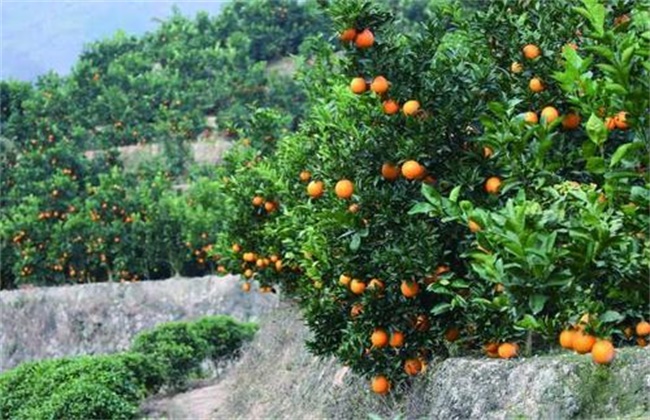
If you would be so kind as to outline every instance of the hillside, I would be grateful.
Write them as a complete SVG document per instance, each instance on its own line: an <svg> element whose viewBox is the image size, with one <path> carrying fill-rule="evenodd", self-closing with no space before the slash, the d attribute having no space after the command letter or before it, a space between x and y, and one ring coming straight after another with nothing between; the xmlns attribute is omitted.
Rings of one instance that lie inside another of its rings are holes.
<svg viewBox="0 0 650 420"><path fill-rule="evenodd" d="M309 336L295 306L286 302L281 307L265 317L261 329L252 343L243 351L243 356L212 384L171 397L155 397L143 404L143 415L149 418L240 419L287 418L337 419L366 418L373 413L384 419L406 418L459 419L477 418L486 419L524 418L529 419L644 417L650 415L650 405L646 396L650 393L650 349L624 349L610 369L592 365L589 355L583 356L560 354L509 361L480 358L453 358L431 362L424 375L403 391L403 396L384 398L373 395L365 389L366 380L354 374L331 358L320 359L308 353L303 343Z"/></svg>
<svg viewBox="0 0 650 420"><path fill-rule="evenodd" d="M41 381L28 363L2 376L10 413L55 413L54 418L132 418L142 400L169 417L265 418L398 416L446 418L591 417L648 414L648 344L650 340L650 217L650 113L650 12L645 1L493 0L231 0L215 18L203 13L190 20L177 12L143 37L119 34L86 47L69 76L47 74L35 84L0 81L1 116L0 163L0 290L66 285L81 298L94 282L109 287L145 283L156 295L156 279L218 275L237 279L237 290L279 294L287 305L270 318L247 353L209 388L170 398L156 393L182 390L190 378L201 378L200 364L224 336L200 333L186 325L178 327L181 335L159 353L134 343L136 358L152 359L150 368L128 357L117 364L123 379L100 384L116 406L109 406L93 392L104 375L84 360L84 382L58 380L58 361L44 362L50 382ZM109 310L94 320L92 312L64 322L85 339L87 330L114 318ZM32 316L16 300L15 335L24 334ZM221 154L219 143L208 148L194 140L224 135L230 147ZM168 316L174 312L163 300L148 310ZM61 391L49 393L43 383L62 384ZM23 392L34 397L21 412ZM108 300L124 308L123 295ZM136 306L126 318L142 316ZM46 315L46 331L56 318ZM101 150L90 159L83 153Z"/></svg>

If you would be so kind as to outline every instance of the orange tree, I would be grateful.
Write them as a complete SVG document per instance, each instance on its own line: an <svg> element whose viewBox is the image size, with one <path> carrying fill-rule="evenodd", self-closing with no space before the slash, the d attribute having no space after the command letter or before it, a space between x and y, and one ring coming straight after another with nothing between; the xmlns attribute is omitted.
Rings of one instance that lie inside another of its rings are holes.
<svg viewBox="0 0 650 420"><path fill-rule="evenodd" d="M318 354L335 355L357 371L373 376L372 389L383 394L392 384L418 372L431 357L474 351L507 358L517 355L525 342L527 353L550 345L564 327L578 323L589 343L593 333L607 339L617 325L628 325L648 316L643 268L649 257L643 251L643 235L627 236L647 229L647 222L637 213L647 202L647 177L631 169L647 165L647 93L648 14L637 4L621 2L606 8L587 0L583 8L571 9L560 0L532 5L528 2L495 1L471 14L455 3L437 8L415 32L404 32L389 10L372 3L340 0L328 6L346 55L335 55L327 43L312 42L310 66L300 77L307 86L310 105L299 131L281 140L267 170L238 170L250 185L263 185L274 179L281 215L253 226L224 227L219 252L236 243L251 241L257 250L275 246L286 266L294 267L297 276L276 278L299 302L314 336L308 346ZM226 193L236 206L244 206L255 192L250 186Z"/></svg>

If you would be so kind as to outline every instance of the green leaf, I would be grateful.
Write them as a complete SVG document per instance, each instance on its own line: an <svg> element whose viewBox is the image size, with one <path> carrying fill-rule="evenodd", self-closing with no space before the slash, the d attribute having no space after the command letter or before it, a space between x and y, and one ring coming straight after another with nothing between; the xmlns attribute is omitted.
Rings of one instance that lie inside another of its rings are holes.
<svg viewBox="0 0 650 420"><path fill-rule="evenodd" d="M440 207L442 198L439 192L433 187L427 184L422 183L421 191L425 198L436 207Z"/></svg>
<svg viewBox="0 0 650 420"><path fill-rule="evenodd" d="M583 0L587 13L578 12L582 14L587 17L591 24L592 28L599 36L603 36L604 32L604 26L606 14L606 10L604 6L597 0Z"/></svg>
<svg viewBox="0 0 650 420"><path fill-rule="evenodd" d="M543 310L545 304L548 299L548 296L544 295L536 294L535 295L531 295L529 298L529 306L533 314L537 314Z"/></svg>
<svg viewBox="0 0 650 420"><path fill-rule="evenodd" d="M469 286L470 285L466 282L462 280L456 280L452 282L451 285L454 288L468 288Z"/></svg>
<svg viewBox="0 0 650 420"><path fill-rule="evenodd" d="M630 62L633 55L637 47L637 43L627 48L622 52L621 56L621 60L623 64L627 66Z"/></svg>
<svg viewBox="0 0 650 420"><path fill-rule="evenodd" d="M361 236L357 233L355 233L352 237L349 247L351 251L355 252L360 248L361 242Z"/></svg>
<svg viewBox="0 0 650 420"><path fill-rule="evenodd" d="M630 190L630 199L634 202L643 204L647 204L650 200L650 189L639 186L632 186Z"/></svg>
<svg viewBox="0 0 650 420"><path fill-rule="evenodd" d="M592 157L587 159L586 168L588 171L594 174L602 174L606 172L606 167L604 158L598 157Z"/></svg>
<svg viewBox="0 0 650 420"><path fill-rule="evenodd" d="M608 134L607 129L603 121L593 113L592 113L586 125L587 133L591 141L597 145L603 144L607 138Z"/></svg>
<svg viewBox="0 0 650 420"><path fill-rule="evenodd" d="M612 167L619 163L625 156L629 151L637 149L642 147L642 143L638 142L636 143L627 143L619 146L612 156L610 163L610 167Z"/></svg>
<svg viewBox="0 0 650 420"><path fill-rule="evenodd" d="M463 212L467 213L471 212L474 208L473 204L469 201L468 200L464 200L459 203L459 205L460 207Z"/></svg>
<svg viewBox="0 0 650 420"><path fill-rule="evenodd" d="M595 64L597 65L595 66L599 68L605 73L608 73L610 77L619 75L618 74L618 69L612 65L603 63Z"/></svg>
<svg viewBox="0 0 650 420"><path fill-rule="evenodd" d="M523 318L523 319L517 322L516 325L521 328L529 330L534 330L538 328L539 328L539 322L532 315L528 314L526 314Z"/></svg>
<svg viewBox="0 0 650 420"><path fill-rule="evenodd" d="M625 95L629 92L622 85L615 83L610 83L606 84L605 89L609 93L610 92L621 95Z"/></svg>
<svg viewBox="0 0 650 420"><path fill-rule="evenodd" d="M598 317L598 320L604 323L616 323L622 321L625 317L617 311L609 310L604 313Z"/></svg>
<svg viewBox="0 0 650 420"><path fill-rule="evenodd" d="M451 192L449 196L449 200L453 203L456 203L460 192L461 190L461 186L456 186Z"/></svg>
<svg viewBox="0 0 650 420"><path fill-rule="evenodd" d="M451 308L451 304L447 303L440 303L432 308L430 312L432 316L433 315L439 315L443 313L448 312Z"/></svg>
<svg viewBox="0 0 650 420"><path fill-rule="evenodd" d="M429 203L417 203L410 209L408 213L409 215L422 214L427 214L436 210L436 207L435 207Z"/></svg>

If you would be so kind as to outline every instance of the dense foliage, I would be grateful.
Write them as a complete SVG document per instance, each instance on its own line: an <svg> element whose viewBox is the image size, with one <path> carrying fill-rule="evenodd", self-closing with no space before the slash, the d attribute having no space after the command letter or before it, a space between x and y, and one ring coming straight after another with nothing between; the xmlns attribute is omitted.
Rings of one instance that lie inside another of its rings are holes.
<svg viewBox="0 0 650 420"><path fill-rule="evenodd" d="M342 57L327 43L313 42L306 51L314 64L300 76L308 88L310 108L298 131L281 139L273 156L233 168L222 191L230 208L215 248L228 270L259 281L266 288L278 283L299 302L314 336L308 346L317 354L334 355L357 371L374 376L373 389L380 393L422 369L432 356L481 352L503 358L535 353L556 345L558 334L567 329L561 346L591 353L596 362L609 363L614 354L609 344L635 343L634 325L639 345L645 345L649 290L647 271L650 263L647 209L649 203L648 152L650 17L645 2L612 2L605 6L594 0L575 8L566 2L493 1L471 11L454 2L436 6L421 25L405 26L399 15L374 2L330 1L328 9L346 51Z"/></svg>
<svg viewBox="0 0 650 420"><path fill-rule="evenodd" d="M133 419L138 411L138 404L146 396L156 392L162 387L176 389L183 386L190 377L201 373L200 365L203 360L208 359L219 362L235 355L238 349L253 336L257 329L255 324L238 322L227 316L212 316L189 322L178 322L162 324L137 336L129 352L112 355L86 356L25 363L14 369L0 375L0 419L40 419L55 418L78 419Z"/></svg>
<svg viewBox="0 0 650 420"><path fill-rule="evenodd" d="M0 289L28 284L41 285L103 281L126 281L183 275L199 275L215 271L215 259L206 257L213 241L220 210L204 191L209 180L198 182L183 194L173 187L195 173L189 154L190 143L198 138L211 139L216 132L239 136L255 133L244 141L264 152L272 150L281 132L291 129L302 114L303 93L288 73L267 70L267 61L297 53L308 28L317 31L325 20L311 2L279 1L234 1L216 18L202 13L192 20L176 12L153 32L138 38L122 34L88 45L68 78L52 74L42 76L35 85L9 81L0 82L1 117L0 162L1 179L0 212ZM163 151L162 157L125 172L115 146L157 143ZM255 23L249 18L260 15L276 17ZM285 38L277 39L277 31L283 31Z"/></svg>
<svg viewBox="0 0 650 420"><path fill-rule="evenodd" d="M473 353L506 358L545 351L558 345L588 354L598 363L610 363L615 354L612 345L645 344L650 333L647 272L650 261L647 209L650 202L649 154L650 14L647 1L583 1L579 7L565 0L468 2L320 0L333 24L332 36L316 36L301 44L302 64L295 78L306 102L294 102L287 93L280 102L226 118L224 128L235 122L242 135L218 168L192 171L192 185L183 196L171 192L171 169L142 171L138 182L116 169L113 155L90 163L79 157L80 139L64 98L79 87L50 75L40 81L29 101L8 108L17 121L34 117L39 140L28 141L25 154L8 154L1 164L13 167L8 205L13 209L1 226L11 270L8 287L20 282L42 284L206 272L213 269L242 275L244 291L256 280L264 291L279 289L297 301L313 334L309 347L316 354L333 355L358 372L373 377L372 389L381 394L419 372L434 357ZM128 101L103 90L88 107L105 106L86 116L113 145L124 124L132 135L132 121L149 121L170 139L191 138L201 116L193 80L183 79L179 68L212 71L213 51L230 50L231 68L251 68L249 53L263 59L282 53L256 41L259 28L246 29L246 18L213 27L201 17L188 27L178 15L164 25L165 36L153 37L159 50L169 43L182 52L217 28L227 38L213 50L181 60L173 48L154 62L156 68L138 67L136 40L123 38L91 48L79 63L87 77L120 81L128 93L137 87L138 75L156 76L173 68L178 79L162 79L152 94L153 107L128 108ZM212 91L208 113L235 97L238 105L267 105L235 71L222 97ZM272 2L236 2L223 15L258 16L257 8L280 6ZM160 360L177 358L181 370L196 357L176 348L159 353ZM265 17L261 22L282 22L298 8L281 6L280 20ZM15 85L6 95L20 99L26 91ZM296 31L304 33L307 20L297 17ZM112 67L127 55L133 67ZM295 48L290 36L282 37L285 48ZM238 67L239 51L246 51L243 67ZM295 115L304 116L294 132ZM207 92L220 87L200 85Z"/></svg>

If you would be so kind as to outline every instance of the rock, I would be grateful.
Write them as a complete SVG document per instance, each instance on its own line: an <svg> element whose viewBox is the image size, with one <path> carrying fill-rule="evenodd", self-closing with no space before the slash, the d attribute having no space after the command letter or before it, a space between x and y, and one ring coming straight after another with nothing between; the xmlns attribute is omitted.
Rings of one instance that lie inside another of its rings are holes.
<svg viewBox="0 0 650 420"><path fill-rule="evenodd" d="M245 349L239 362L223 374L218 406L209 418L247 419L252 418L321 418L334 419L367 418L371 413L383 419L532 419L609 418L627 416L648 417L650 413L650 348L627 347L620 350L611 366L597 366L591 360L590 354L581 356L565 351L543 356L510 360L499 360L482 357L456 357L428 364L427 372L384 398L370 392L368 380L346 370L332 358L318 358L305 351L304 340L310 336L299 317L297 308L283 304L266 316L256 337Z"/></svg>
<svg viewBox="0 0 650 420"><path fill-rule="evenodd" d="M208 315L225 314L241 320L255 319L276 305L278 299L272 294L242 293L236 278L231 276L223 277L210 276L190 279L179 278L159 281L147 281L135 283L102 283L46 288L37 288L0 292L0 372L26 361L73 355L111 353L127 349L136 333L164 322L197 318Z"/></svg>

